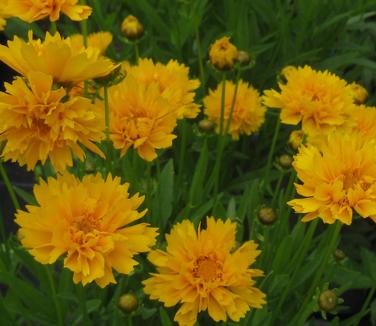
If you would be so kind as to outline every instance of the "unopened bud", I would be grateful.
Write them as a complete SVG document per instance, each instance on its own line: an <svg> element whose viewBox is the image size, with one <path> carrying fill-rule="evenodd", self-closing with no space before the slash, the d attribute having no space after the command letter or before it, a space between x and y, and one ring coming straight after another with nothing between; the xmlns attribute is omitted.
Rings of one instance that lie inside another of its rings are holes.
<svg viewBox="0 0 376 326"><path fill-rule="evenodd" d="M250 63L251 59L249 53L245 51L238 51L237 56L237 60L241 65L246 66Z"/></svg>
<svg viewBox="0 0 376 326"><path fill-rule="evenodd" d="M331 290L326 290L322 292L321 292L319 296L319 300L318 301L320 309L326 312L330 312L334 310L337 306L338 298L335 292Z"/></svg>
<svg viewBox="0 0 376 326"><path fill-rule="evenodd" d="M238 56L238 51L236 47L230 42L230 37L225 36L220 39L215 41L210 47L209 56L211 64L219 70L229 70L233 68Z"/></svg>
<svg viewBox="0 0 376 326"><path fill-rule="evenodd" d="M138 307L138 300L136 296L132 293L128 293L123 295L122 295L119 300L118 305L121 310L128 313L135 311Z"/></svg>
<svg viewBox="0 0 376 326"><path fill-rule="evenodd" d="M345 253L341 250L340 249L336 249L334 253L334 257L336 260L337 261L341 261L345 259L346 257Z"/></svg>
<svg viewBox="0 0 376 326"><path fill-rule="evenodd" d="M258 213L258 217L260 222L265 225L270 225L274 224L277 219L277 215L276 210L270 207L261 207Z"/></svg>
<svg viewBox="0 0 376 326"><path fill-rule="evenodd" d="M121 30L127 39L134 41L142 37L144 33L144 28L143 26L136 17L132 15L128 15L123 21L121 25Z"/></svg>
<svg viewBox="0 0 376 326"><path fill-rule="evenodd" d="M207 133L209 133L213 131L214 130L215 124L211 121L207 119L205 119L200 121L199 120L198 126L200 131Z"/></svg>
<svg viewBox="0 0 376 326"><path fill-rule="evenodd" d="M286 154L282 154L278 159L278 163L284 168L290 168L292 164L293 160L293 159L290 155Z"/></svg>
<svg viewBox="0 0 376 326"><path fill-rule="evenodd" d="M348 86L350 89L351 94L353 98L355 104L362 104L367 100L368 94L367 90L362 86L361 85L354 82Z"/></svg>

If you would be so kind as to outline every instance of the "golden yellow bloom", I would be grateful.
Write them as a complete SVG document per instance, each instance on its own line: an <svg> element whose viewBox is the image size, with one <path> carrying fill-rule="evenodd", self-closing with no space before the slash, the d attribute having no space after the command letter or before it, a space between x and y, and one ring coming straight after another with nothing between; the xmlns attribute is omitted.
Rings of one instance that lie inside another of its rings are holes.
<svg viewBox="0 0 376 326"><path fill-rule="evenodd" d="M67 15L71 20L80 21L88 18L92 11L91 7L84 5L78 5L78 0L11 0L9 3L9 9L12 15L30 23L48 17L51 22L57 21L60 17L60 13Z"/></svg>
<svg viewBox="0 0 376 326"><path fill-rule="evenodd" d="M242 134L250 135L258 130L264 121L266 108L262 104L259 92L246 82L239 81L239 85L229 129L229 133L235 140L239 139L239 135ZM222 86L220 83L215 90L210 90L209 95L205 97L203 101L204 105L204 112L208 117L209 120L213 121L216 125L216 131L220 132L221 103L222 99ZM225 92L224 128L225 128L229 119L231 107L233 100L235 89L235 83L226 80Z"/></svg>
<svg viewBox="0 0 376 326"><path fill-rule="evenodd" d="M363 104L366 100L368 96L368 93L366 89L362 86L361 85L354 82L349 85L348 86L353 97L355 103L358 104Z"/></svg>
<svg viewBox="0 0 376 326"><path fill-rule="evenodd" d="M195 324L199 312L208 310L210 317L216 321L226 321L228 317L237 322L252 308L261 308L265 301L265 294L255 287L254 277L263 276L263 271L256 269L250 269L249 266L254 263L260 252L257 248L257 244L252 241L248 241L236 249L235 241L236 225L229 220L225 222L209 217L207 221L207 228L196 231L192 222L187 220L174 226L170 234L166 235L167 246L166 251L154 250L149 254L148 259L156 266L158 273L153 273L151 277L143 282L145 286L144 291L152 299L156 299L164 303L167 308L182 303L174 318L180 326L190 326Z"/></svg>
<svg viewBox="0 0 376 326"><path fill-rule="evenodd" d="M211 62L217 69L222 70L226 70L231 69L234 65L237 59L238 55L238 51L236 47L230 42L230 37L224 36L213 43L210 48L209 53L209 57Z"/></svg>
<svg viewBox="0 0 376 326"><path fill-rule="evenodd" d="M143 26L136 17L132 15L128 15L123 21L121 25L121 30L124 35L130 40L134 40L138 39L142 37L144 33L144 28Z"/></svg>
<svg viewBox="0 0 376 326"><path fill-rule="evenodd" d="M111 43L113 38L112 34L109 32L96 32L98 33L93 33L89 35L88 36L87 43L87 47L90 47L98 49L100 54L103 55L106 51L108 47ZM70 36L72 47L76 49L76 51L80 51L84 50L84 44L83 35L79 34L75 34Z"/></svg>
<svg viewBox="0 0 376 326"><path fill-rule="evenodd" d="M16 215L16 222L20 227L19 233L22 245L27 248L37 261L43 264L53 264L59 257L64 256L64 266L73 272L73 282L85 284L95 281L100 287L104 287L110 283L116 283L111 269L123 274L129 274L138 263L134 258L137 253L149 251L151 246L155 243L156 228L151 228L145 223L133 224L145 215L146 210L140 212L136 211L144 200L137 194L129 198L129 184L120 185L120 178L108 176L104 181L99 174L85 176L82 181L70 174L58 175L57 179L49 178L47 182L42 181L34 187L34 193L39 206L26 205L27 211L18 211Z"/></svg>
<svg viewBox="0 0 376 326"><path fill-rule="evenodd" d="M281 109L281 113L280 117L282 122L287 124L296 125L301 122L303 131L309 134L320 134L330 131L333 127L344 125L354 107L352 96L345 81L327 71L322 72L313 70L310 66L306 66L293 69L286 74L286 83L279 83L280 93L274 90L265 90L264 103L267 107Z"/></svg>
<svg viewBox="0 0 376 326"><path fill-rule="evenodd" d="M5 83L7 93L0 93L0 142L7 140L1 156L6 160L16 161L21 165L26 165L31 171L39 160L42 164L49 158L56 170L62 171L68 166L72 166L72 152L82 160L86 154L79 145L80 143L103 157L103 154L93 142L99 142L103 137L104 121L103 110L92 104L90 100L82 97L66 99L66 91L61 87L54 90L52 77L40 72L29 72L27 81L19 77L11 84Z"/></svg>
<svg viewBox="0 0 376 326"><path fill-rule="evenodd" d="M306 198L292 200L288 203L298 213L304 213L303 222L309 221L319 217L326 223L331 224L338 220L347 225L351 225L354 209L362 218L371 217L376 223L376 145L375 141L368 141L359 133L346 134L339 132L329 134L327 141L320 150L311 145L301 146L299 152L295 157L293 165L302 184L296 184L297 193Z"/></svg>
<svg viewBox="0 0 376 326"><path fill-rule="evenodd" d="M290 133L288 143L294 150L297 150L303 142L304 136L304 132L301 130L295 130Z"/></svg>
<svg viewBox="0 0 376 326"><path fill-rule="evenodd" d="M25 76L31 71L39 71L51 75L55 82L66 83L72 82L75 83L85 80L91 79L108 75L116 66L108 59L100 55L99 50L94 48L83 49L77 49L72 46L70 38L63 39L58 32L52 36L47 32L44 42L32 39L32 32L29 32L29 41L26 42L16 36L13 41L8 41L7 46L0 45L0 60L19 73Z"/></svg>
<svg viewBox="0 0 376 326"><path fill-rule="evenodd" d="M127 65L127 63L122 64L123 69L127 74L131 75L141 83L148 85L152 83L156 83L163 98L168 101L172 111L176 113L178 119L187 118L195 118L199 112L199 106L194 101L195 94L194 90L198 88L200 84L197 79L189 79L189 68L182 64L180 64L175 60L171 60L165 65L161 63L155 63L150 59L140 59L138 65L133 66Z"/></svg>
<svg viewBox="0 0 376 326"><path fill-rule="evenodd" d="M139 83L133 76L128 75L122 82L114 86L109 89L110 120L111 138L115 147L121 150L121 155L125 155L128 149L133 146L144 160L151 161L157 157L155 149L167 148L172 146L172 140L177 137L172 134L176 123L176 116L171 110L168 102L160 96L158 85L153 83L147 85Z"/></svg>

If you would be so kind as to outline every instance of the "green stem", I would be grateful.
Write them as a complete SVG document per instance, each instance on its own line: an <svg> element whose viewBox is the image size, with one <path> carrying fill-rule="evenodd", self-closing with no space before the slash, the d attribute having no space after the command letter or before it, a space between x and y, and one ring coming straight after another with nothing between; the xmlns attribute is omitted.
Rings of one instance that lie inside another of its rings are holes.
<svg viewBox="0 0 376 326"><path fill-rule="evenodd" d="M330 258L334 251L336 247L342 225L341 221L337 221L332 227L333 231L333 234L331 234L329 239L329 243L327 247L318 270L315 274L315 276L308 291L306 292L305 299L299 311L296 316L293 320L292 325L298 325L303 325L304 323L305 314L304 314L306 306L312 298L313 294L321 279L324 273ZM295 324L294 321L298 322Z"/></svg>
<svg viewBox="0 0 376 326"><path fill-rule="evenodd" d="M108 95L108 88L106 84L104 87L104 97L105 117L105 131L106 141L105 139L106 147L106 161L107 171L108 173L111 169L111 161L112 157L111 152L110 128L110 113Z"/></svg>
<svg viewBox="0 0 376 326"><path fill-rule="evenodd" d="M140 57L138 43L136 42L134 42L134 46L135 54L136 64L140 63L139 62Z"/></svg>
<svg viewBox="0 0 376 326"><path fill-rule="evenodd" d="M199 28L197 26L196 31L196 40L197 46L198 64L199 72L201 84L201 89L204 90L205 90L205 79L203 61L202 50L201 45L199 32Z"/></svg>
<svg viewBox="0 0 376 326"><path fill-rule="evenodd" d="M91 325L91 321L90 321L87 309L86 300L86 291L83 285L81 284L77 284L76 289L77 289L77 293L81 309L81 311L83 318L83 325Z"/></svg>
<svg viewBox="0 0 376 326"><path fill-rule="evenodd" d="M187 132L188 132L187 128L187 124L185 120L181 121L181 127L182 131L179 146L179 152L178 163L179 161L178 168L178 173L176 183L177 189L182 189L182 185L181 184L183 177L185 158L186 149L187 141ZM178 199L177 197L176 195L176 199Z"/></svg>
<svg viewBox="0 0 376 326"><path fill-rule="evenodd" d="M222 85L221 102L220 121L220 128L219 133L221 138L223 136L224 126L225 101L225 97L226 81L226 75L227 74L223 73L222 80Z"/></svg>
<svg viewBox="0 0 376 326"><path fill-rule="evenodd" d="M267 163L265 171L264 178L265 185L266 187L269 183L269 175L271 167L274 154L277 141L279 133L280 127L280 119L278 115L274 131L273 140L272 138L272 143L268 156Z"/></svg>
<svg viewBox="0 0 376 326"><path fill-rule="evenodd" d="M10 198L16 210L20 209L20 205L17 198L13 188L1 160L0 161L0 174L4 182L10 196Z"/></svg>
<svg viewBox="0 0 376 326"><path fill-rule="evenodd" d="M231 104L229 116L227 121L225 130L224 134L227 135L229 131L232 119L234 109L236 101L238 90L239 83L241 70L239 69L238 69L236 74L235 85L234 93Z"/></svg>
<svg viewBox="0 0 376 326"><path fill-rule="evenodd" d="M60 326L64 326L64 322L62 314L58 300L55 285L55 283L50 269L49 266L44 265L47 276L49 283L52 296L52 299L55 307L56 313L58 320L58 325Z"/></svg>
<svg viewBox="0 0 376 326"><path fill-rule="evenodd" d="M293 274L287 283L276 308L272 316L272 320L270 321L270 325L272 325L277 317L281 314L279 313L287 297L291 292L291 286L300 272L300 267L311 244L313 236L316 230L318 223L318 219L315 219L310 225L302 243L296 255L292 258L290 267L291 266L294 270Z"/></svg>
<svg viewBox="0 0 376 326"><path fill-rule="evenodd" d="M54 20L54 22L51 22L50 27L50 32L52 35L56 34L57 30L57 24Z"/></svg>

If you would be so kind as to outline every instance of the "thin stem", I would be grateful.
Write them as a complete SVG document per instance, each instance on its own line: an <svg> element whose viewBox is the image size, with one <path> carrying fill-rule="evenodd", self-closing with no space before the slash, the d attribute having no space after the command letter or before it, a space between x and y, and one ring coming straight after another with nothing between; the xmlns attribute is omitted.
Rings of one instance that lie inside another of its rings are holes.
<svg viewBox="0 0 376 326"><path fill-rule="evenodd" d="M10 198L16 210L20 209L20 205L17 198L13 188L1 160L0 161L0 174L4 182L10 196Z"/></svg>
<svg viewBox="0 0 376 326"><path fill-rule="evenodd" d="M187 141L187 132L188 132L187 128L187 124L185 120L184 120L180 123L182 123L181 127L182 131L179 146L178 174L177 177L176 185L180 190L182 185L181 184L183 177L185 158L186 149ZM177 200L177 195L176 198Z"/></svg>
<svg viewBox="0 0 376 326"><path fill-rule="evenodd" d="M57 25L55 21L53 22L51 22L50 27L50 32L52 35L56 34L57 30Z"/></svg>
<svg viewBox="0 0 376 326"><path fill-rule="evenodd" d="M202 49L201 45L199 32L199 28L197 26L196 31L196 40L197 46L198 64L199 72L201 84L201 89L204 90L205 90L205 79L203 62Z"/></svg>
<svg viewBox="0 0 376 326"><path fill-rule="evenodd" d="M108 173L111 169L111 161L112 157L111 152L110 128L110 112L109 107L108 92L108 88L106 84L104 87L104 96L105 116L105 129L106 141L105 139L106 147L106 160L107 171Z"/></svg>
<svg viewBox="0 0 376 326"><path fill-rule="evenodd" d="M136 42L134 42L134 46L135 54L136 64L140 63L139 62L140 57L138 43Z"/></svg>
<svg viewBox="0 0 376 326"><path fill-rule="evenodd" d="M64 322L62 314L58 300L55 285L55 283L50 269L49 266L44 265L47 276L49 283L52 296L52 299L55 307L56 313L58 320L58 325L60 326L64 326Z"/></svg>
<svg viewBox="0 0 376 326"><path fill-rule="evenodd" d="M86 300L86 292L84 286L81 284L77 284L76 288L79 301L80 302L81 312L83 316L83 325L91 325L91 321L90 321L87 309Z"/></svg>
<svg viewBox="0 0 376 326"><path fill-rule="evenodd" d="M265 185L268 185L269 183L269 175L273 158L277 141L279 133L280 127L280 119L278 115L274 131L273 140L272 138L272 143L268 156L267 163L265 171L264 179Z"/></svg>
<svg viewBox="0 0 376 326"><path fill-rule="evenodd" d="M315 276L308 291L306 293L305 299L299 311L293 321L291 325L295 325L294 321L297 321L296 325L302 325L304 322L304 316L303 312L305 311L306 306L312 298L313 294L321 279L324 273L330 258L334 251L336 247L342 225L341 221L337 221L334 226L332 226L333 230L333 234L330 235L329 242L326 252L325 252L322 260L318 270L315 274Z"/></svg>
<svg viewBox="0 0 376 326"><path fill-rule="evenodd" d="M222 85L221 102L220 121L220 131L219 133L221 138L223 136L224 126L224 122L225 102L225 98L226 80L226 74L224 73L222 77Z"/></svg>
<svg viewBox="0 0 376 326"><path fill-rule="evenodd" d="M227 120L225 131L225 135L227 135L229 131L232 119L234 109L236 101L238 90L239 83L241 70L239 69L238 69L236 74L235 85L234 93L231 104L229 116Z"/></svg>

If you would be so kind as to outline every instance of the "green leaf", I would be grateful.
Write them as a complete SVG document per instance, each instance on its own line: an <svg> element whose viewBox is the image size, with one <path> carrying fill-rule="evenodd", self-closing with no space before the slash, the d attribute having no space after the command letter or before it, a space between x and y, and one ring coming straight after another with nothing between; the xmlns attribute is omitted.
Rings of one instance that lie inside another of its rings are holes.
<svg viewBox="0 0 376 326"><path fill-rule="evenodd" d="M37 202L34 196L31 194L27 192L21 188L17 186L13 185L13 187L17 195L23 199L26 203L26 204L33 205L37 205Z"/></svg>
<svg viewBox="0 0 376 326"><path fill-rule="evenodd" d="M160 215L158 219L160 228L163 230L166 225L168 220L171 215L172 211L172 205L174 198L174 172L173 161L171 158L164 167L160 175L158 186L158 196L154 199L160 202L160 208L159 213Z"/></svg>
<svg viewBox="0 0 376 326"><path fill-rule="evenodd" d="M376 255L372 252L365 248L361 248L361 256L363 265L368 275L376 282Z"/></svg>
<svg viewBox="0 0 376 326"><path fill-rule="evenodd" d="M189 195L191 205L196 205L202 202L203 195L204 183L206 179L206 175L208 162L208 148L206 140L202 147L198 161L195 167Z"/></svg>
<svg viewBox="0 0 376 326"><path fill-rule="evenodd" d="M170 319L170 318L167 313L163 307L160 307L159 312L160 310L160 317L162 325L163 326L173 326L173 324Z"/></svg>

